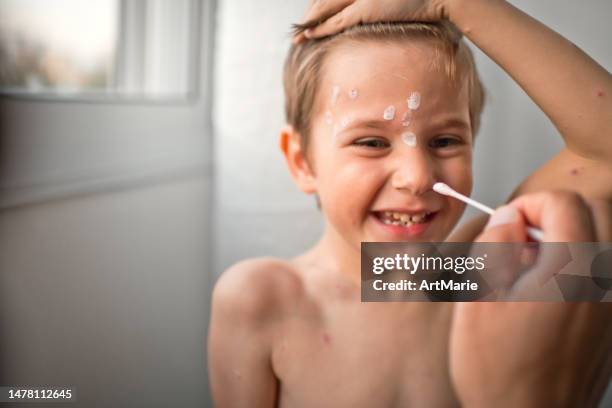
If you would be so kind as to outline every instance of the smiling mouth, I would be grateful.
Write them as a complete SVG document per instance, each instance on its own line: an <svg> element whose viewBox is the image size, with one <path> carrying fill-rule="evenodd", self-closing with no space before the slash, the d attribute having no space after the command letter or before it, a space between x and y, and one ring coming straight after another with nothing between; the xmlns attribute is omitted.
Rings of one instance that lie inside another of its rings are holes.
<svg viewBox="0 0 612 408"><path fill-rule="evenodd" d="M374 212L375 216L384 224L388 225L404 227L409 227L415 225L421 224L425 224L431 220L436 212L408 213L392 211L377 211L379 212Z"/></svg>

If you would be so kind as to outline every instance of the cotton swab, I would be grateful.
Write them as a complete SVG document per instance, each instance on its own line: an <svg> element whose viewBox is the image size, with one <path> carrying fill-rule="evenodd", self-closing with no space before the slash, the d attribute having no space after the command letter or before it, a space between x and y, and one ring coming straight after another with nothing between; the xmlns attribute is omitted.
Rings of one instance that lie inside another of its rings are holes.
<svg viewBox="0 0 612 408"><path fill-rule="evenodd" d="M468 204L473 206L478 209L492 216L495 210L483 204L457 192L450 187L446 183L438 182L433 185L433 190L441 194L455 198ZM527 232L529 236L533 239L537 241L543 241L543 234L542 230L535 228L531 227L527 227Z"/></svg>

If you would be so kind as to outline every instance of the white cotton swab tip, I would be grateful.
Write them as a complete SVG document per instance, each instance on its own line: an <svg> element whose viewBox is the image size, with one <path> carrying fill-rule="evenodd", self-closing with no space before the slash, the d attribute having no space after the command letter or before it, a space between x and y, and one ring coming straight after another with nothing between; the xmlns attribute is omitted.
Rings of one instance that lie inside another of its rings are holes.
<svg viewBox="0 0 612 408"><path fill-rule="evenodd" d="M441 194L453 197L473 206L486 213L490 215L494 214L494 209L493 209L470 198L464 195L457 192L450 187L446 183L438 182L433 185L433 190Z"/></svg>
<svg viewBox="0 0 612 408"><path fill-rule="evenodd" d="M464 202L492 216L495 210L487 206L464 195L457 192L450 187L446 183L438 182L433 185L433 190L440 194L452 197ZM531 227L527 227L527 232L529 236L533 239L537 241L543 241L543 232L539 229Z"/></svg>

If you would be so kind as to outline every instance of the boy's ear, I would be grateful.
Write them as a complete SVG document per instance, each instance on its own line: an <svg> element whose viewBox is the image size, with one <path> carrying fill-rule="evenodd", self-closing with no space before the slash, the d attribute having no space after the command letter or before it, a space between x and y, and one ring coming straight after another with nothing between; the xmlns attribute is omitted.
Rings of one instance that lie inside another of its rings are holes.
<svg viewBox="0 0 612 408"><path fill-rule="evenodd" d="M300 189L302 191L307 194L311 194L316 193L316 179L311 167L306 158L306 153L303 148L300 135L292 126L288 125L281 130L279 140L280 149L283 153L289 170L293 179Z"/></svg>

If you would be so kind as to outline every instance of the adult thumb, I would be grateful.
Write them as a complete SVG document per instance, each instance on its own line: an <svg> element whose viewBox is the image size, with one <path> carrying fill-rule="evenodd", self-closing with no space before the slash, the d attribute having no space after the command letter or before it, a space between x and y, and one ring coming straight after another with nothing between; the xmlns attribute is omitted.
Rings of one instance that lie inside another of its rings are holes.
<svg viewBox="0 0 612 408"><path fill-rule="evenodd" d="M304 33L306 38L311 39L325 37L336 34L351 26L352 26L360 22L354 5L350 5L337 13L322 23L312 28L307 29Z"/></svg>
<svg viewBox="0 0 612 408"><path fill-rule="evenodd" d="M509 205L505 205L498 208L491 216L483 232L476 238L476 242L524 242L527 240L526 231L526 226L523 218L519 212L515 207Z"/></svg>
<svg viewBox="0 0 612 408"><path fill-rule="evenodd" d="M524 219L517 209L512 206L506 205L498 208L491 216L484 230L476 239L476 244L472 246L473 252L480 252L488 254L487 270L483 278L493 290L505 290L512 286L521 272L522 244L517 245L511 243L526 243L526 227ZM486 243L507 243L498 245L490 245Z"/></svg>

